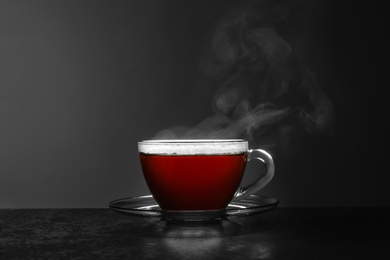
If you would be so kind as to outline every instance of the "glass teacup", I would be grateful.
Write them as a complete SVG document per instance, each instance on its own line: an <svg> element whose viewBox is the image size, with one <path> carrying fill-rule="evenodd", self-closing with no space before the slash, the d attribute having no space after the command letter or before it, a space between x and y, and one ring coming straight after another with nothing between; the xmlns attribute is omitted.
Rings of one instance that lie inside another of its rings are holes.
<svg viewBox="0 0 390 260"><path fill-rule="evenodd" d="M148 186L155 200L164 211L204 211L225 209L232 200L239 200L247 197L257 192L270 182L274 174L274 161L269 153L261 149L248 149L248 141L241 139L189 139L185 140L146 140L138 143L139 155L144 176ZM266 173L247 187L239 187L244 174L247 162L254 159L262 161L266 167Z"/></svg>

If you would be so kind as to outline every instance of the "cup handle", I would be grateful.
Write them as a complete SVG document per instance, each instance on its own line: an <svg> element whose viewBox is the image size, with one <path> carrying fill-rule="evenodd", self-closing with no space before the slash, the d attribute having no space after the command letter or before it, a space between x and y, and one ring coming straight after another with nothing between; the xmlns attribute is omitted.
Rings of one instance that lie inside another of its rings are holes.
<svg viewBox="0 0 390 260"><path fill-rule="evenodd" d="M233 201L236 201L244 199L257 192L267 185L270 182L274 175L275 169L275 165L271 155L264 150L260 149L250 149L248 152L248 162L252 160L258 160L264 163L265 167L266 167L266 171L265 175L261 176L251 184L246 187L239 187L234 196Z"/></svg>

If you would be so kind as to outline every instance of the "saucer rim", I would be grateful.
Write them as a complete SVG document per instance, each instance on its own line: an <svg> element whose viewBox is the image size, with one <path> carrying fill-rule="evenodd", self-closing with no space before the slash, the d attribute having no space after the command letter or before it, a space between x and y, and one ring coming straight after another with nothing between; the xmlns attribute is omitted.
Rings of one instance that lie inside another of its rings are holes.
<svg viewBox="0 0 390 260"><path fill-rule="evenodd" d="M153 195L149 195L133 196L114 200L108 203L110 208L115 211L131 215L145 217L159 217L165 220L195 221L205 221L215 219L221 219L231 217L239 217L262 213L273 209L279 204L279 200L273 197L255 194L252 195L247 198L230 202L228 208L220 210L190 211L168 211L162 210L154 199ZM125 202L131 200L149 200L150 206L147 207L158 207L155 209L126 208L116 205L116 204ZM246 202L247 203L261 203L261 205L247 206L236 206ZM235 208L229 208L229 207L237 207Z"/></svg>

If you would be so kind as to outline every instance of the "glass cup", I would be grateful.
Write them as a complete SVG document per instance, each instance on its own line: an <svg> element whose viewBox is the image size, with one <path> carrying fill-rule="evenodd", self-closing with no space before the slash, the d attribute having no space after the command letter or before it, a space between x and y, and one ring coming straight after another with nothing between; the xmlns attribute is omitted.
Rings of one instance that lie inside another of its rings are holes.
<svg viewBox="0 0 390 260"><path fill-rule="evenodd" d="M270 182L274 174L274 162L270 154L261 149L249 149L247 140L240 139L191 139L189 140L146 140L138 143L139 155L144 176L150 191L161 208L166 211L204 211L225 209L231 201L243 199L259 191ZM266 167L266 172L247 187L239 187L244 174L246 163L251 160L260 160Z"/></svg>

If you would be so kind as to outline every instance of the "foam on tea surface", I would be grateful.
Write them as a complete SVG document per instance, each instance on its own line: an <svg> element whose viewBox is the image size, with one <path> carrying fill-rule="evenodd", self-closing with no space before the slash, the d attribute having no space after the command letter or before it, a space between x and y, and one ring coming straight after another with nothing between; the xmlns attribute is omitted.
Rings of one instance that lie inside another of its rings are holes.
<svg viewBox="0 0 390 260"><path fill-rule="evenodd" d="M138 147L140 153L151 154L178 155L192 155L215 154L238 154L243 153L248 151L248 142L244 140L240 139L211 139L203 140L195 139L193 140L150 140L139 142Z"/></svg>

